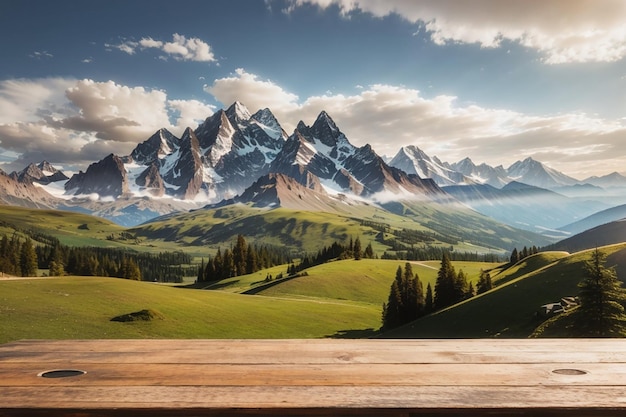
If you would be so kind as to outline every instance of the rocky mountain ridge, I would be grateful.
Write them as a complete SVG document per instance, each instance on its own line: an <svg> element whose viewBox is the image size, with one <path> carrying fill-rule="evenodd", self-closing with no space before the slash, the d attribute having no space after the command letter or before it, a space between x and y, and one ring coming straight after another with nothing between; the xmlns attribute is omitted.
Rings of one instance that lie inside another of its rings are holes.
<svg viewBox="0 0 626 417"><path fill-rule="evenodd" d="M339 194L372 200L413 198L437 202L449 201L455 197L473 207L485 204L485 195L501 199L512 191L498 193L470 187L461 191L444 190L440 187L488 185L500 189L514 181L548 189L577 186L580 191L584 188L578 181L529 158L517 162L507 169L484 164L476 165L468 158L451 164L429 156L414 145L405 147L388 163L369 146L355 147L327 113L322 111L310 127L301 120L291 135L287 134L269 108L262 109L253 114L241 103L235 102L227 110L220 110L208 117L195 129L187 128L180 139L166 129L160 129L145 141L137 145L129 155L110 155L69 178L45 161L5 176L16 182L5 185L14 195L3 199L17 205L57 207L98 212L97 202L107 203L106 216L135 216L133 220L117 222L132 224L177 208L185 209L228 201L250 202L256 204L267 201L280 205L289 200L283 190L305 187L300 196L315 193L315 200L327 203ZM614 186L626 185L626 177L616 173L605 177L588 179L598 184ZM35 186L18 194L17 184L29 184ZM304 209L306 200L313 206L313 199L298 198L297 205ZM54 196L47 193L52 184L57 192ZM268 193L273 188L279 187L281 193ZM312 189L309 184L318 184Z"/></svg>

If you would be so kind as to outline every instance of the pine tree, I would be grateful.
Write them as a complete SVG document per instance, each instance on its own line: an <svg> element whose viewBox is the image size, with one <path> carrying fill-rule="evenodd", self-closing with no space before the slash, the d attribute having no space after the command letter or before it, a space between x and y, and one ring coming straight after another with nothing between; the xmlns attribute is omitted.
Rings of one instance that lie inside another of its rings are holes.
<svg viewBox="0 0 626 417"><path fill-rule="evenodd" d="M236 276L236 271L233 257L231 252L227 247L223 254L223 265L221 279L229 278Z"/></svg>
<svg viewBox="0 0 626 417"><path fill-rule="evenodd" d="M511 254L510 259L510 263L513 264L517 263L520 259L519 254L517 248L514 248Z"/></svg>
<svg viewBox="0 0 626 417"><path fill-rule="evenodd" d="M360 260L362 257L362 252L361 243L359 237L357 237L354 242L353 251L353 255L355 260Z"/></svg>
<svg viewBox="0 0 626 417"><path fill-rule="evenodd" d="M402 300L400 288L402 284L402 270L400 266L398 266L395 278L391 286L387 303L383 305L383 320L382 328L390 328L397 327L400 323L400 319Z"/></svg>
<svg viewBox="0 0 626 417"><path fill-rule="evenodd" d="M452 300L453 304L463 300L467 298L468 288L468 284L466 276L463 270L459 270L457 274L453 278L453 283L454 281L453 288L454 288Z"/></svg>
<svg viewBox="0 0 626 417"><path fill-rule="evenodd" d="M427 314L431 313L434 309L433 291L430 283L428 283L426 291L425 300L425 306L424 310L425 314Z"/></svg>
<svg viewBox="0 0 626 417"><path fill-rule="evenodd" d="M577 318L576 323L578 335L585 337L623 337L626 333L626 313L623 305L626 301L626 290L621 287L622 283L618 279L614 268L605 268L606 255L595 248L590 260L585 262L584 268L585 278L579 285L580 290L579 295L580 304L576 311Z"/></svg>
<svg viewBox="0 0 626 417"><path fill-rule="evenodd" d="M0 272L6 273L10 273L10 269L11 267L8 254L9 254L9 243L8 238L5 234L0 242Z"/></svg>
<svg viewBox="0 0 626 417"><path fill-rule="evenodd" d="M21 245L19 240L16 234L14 234L9 242L8 256L9 266L9 273L20 276L22 275L20 260Z"/></svg>
<svg viewBox="0 0 626 417"><path fill-rule="evenodd" d="M481 269L476 289L476 294L480 294L489 290L492 289L492 284L491 277L489 273L484 271Z"/></svg>
<svg viewBox="0 0 626 417"><path fill-rule="evenodd" d="M398 267L394 281L392 283L387 303L383 304L382 327L386 329L396 327L414 320L424 315L425 307L425 302L423 289L423 285L418 276L414 274L410 263L406 263L404 272L400 266Z"/></svg>
<svg viewBox="0 0 626 417"><path fill-rule="evenodd" d="M373 259L374 258L374 254L373 249L371 243L368 243L368 244L364 252L364 258L371 259Z"/></svg>
<svg viewBox="0 0 626 417"><path fill-rule="evenodd" d="M258 265L258 258L256 249L251 246L253 245L249 245L247 250L246 269L246 273L249 274L255 272L259 270Z"/></svg>
<svg viewBox="0 0 626 417"><path fill-rule="evenodd" d="M475 294L475 290L472 282L469 282L468 290L466 294L466 298L470 298L474 296Z"/></svg>
<svg viewBox="0 0 626 417"><path fill-rule="evenodd" d="M25 242L21 245L20 258L20 263L22 276L37 276L37 266L38 268L37 256L31 240L30 238L27 238Z"/></svg>
<svg viewBox="0 0 626 417"><path fill-rule="evenodd" d="M234 276L238 276L246 274L247 269L246 265L247 261L247 245L245 239L240 233L237 237L237 240L232 252L234 269L235 273Z"/></svg>
<svg viewBox="0 0 626 417"><path fill-rule="evenodd" d="M208 280L219 280L225 277L223 272L224 268L223 263L223 258L219 247L215 256L212 263L213 266L212 269L213 274L208 276Z"/></svg>
<svg viewBox="0 0 626 417"><path fill-rule="evenodd" d="M52 248L50 256L49 269L49 276L61 276L65 275L65 266L62 253L62 250L58 244L55 244Z"/></svg>
<svg viewBox="0 0 626 417"><path fill-rule="evenodd" d="M456 273L450 261L448 253L444 252L442 259L440 268L438 271L435 285L434 306L437 310L441 309L453 304L458 301L455 292L455 287Z"/></svg>
<svg viewBox="0 0 626 417"><path fill-rule="evenodd" d="M131 257L125 258L122 262L122 277L132 280L136 280L140 281L142 277L141 276L141 272L135 260Z"/></svg>

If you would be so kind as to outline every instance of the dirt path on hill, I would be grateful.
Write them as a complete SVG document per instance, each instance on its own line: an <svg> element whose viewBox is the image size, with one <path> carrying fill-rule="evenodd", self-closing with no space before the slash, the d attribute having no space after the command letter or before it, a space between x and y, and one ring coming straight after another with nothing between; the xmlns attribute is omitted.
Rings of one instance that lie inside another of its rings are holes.
<svg viewBox="0 0 626 417"><path fill-rule="evenodd" d="M438 268L425 264L421 262L415 261L410 261L409 263L416 265L418 265L427 268L435 270L438 270Z"/></svg>

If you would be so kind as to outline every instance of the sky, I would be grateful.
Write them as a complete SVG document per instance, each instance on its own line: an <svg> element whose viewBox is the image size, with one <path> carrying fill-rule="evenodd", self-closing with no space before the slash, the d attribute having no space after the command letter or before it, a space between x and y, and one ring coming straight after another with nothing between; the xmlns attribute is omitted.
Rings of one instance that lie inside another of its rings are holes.
<svg viewBox="0 0 626 417"><path fill-rule="evenodd" d="M301 119L310 126L321 111L326 111L355 146L370 144L378 154L393 157L402 146L413 145L451 164L468 156L476 163L507 166L529 156L578 179L626 171L626 2L621 0L309 0L148 0L0 0L0 168L8 173L44 159L68 171L80 170L112 153L125 155L161 127L177 135L237 100L253 111L269 107L289 135Z"/></svg>

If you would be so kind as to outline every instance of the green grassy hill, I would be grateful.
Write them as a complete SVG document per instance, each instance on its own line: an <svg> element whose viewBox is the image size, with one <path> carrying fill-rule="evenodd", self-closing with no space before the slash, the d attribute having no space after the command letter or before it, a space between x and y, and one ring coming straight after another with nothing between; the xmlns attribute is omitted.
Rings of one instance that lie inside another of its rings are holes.
<svg viewBox="0 0 626 417"><path fill-rule="evenodd" d="M308 275L291 280L258 292L259 296L300 297L325 299L348 300L371 304L381 307L383 302L387 301L391 285L394 279L397 268L404 265L406 261L362 259L358 261L352 260L345 260L326 263L307 270ZM417 273L424 286L424 291L429 283L434 287L440 262L436 261L411 262L413 271ZM478 279L480 269L490 269L498 264L494 264L475 262L452 262L456 269L463 269L469 280L475 283Z"/></svg>
<svg viewBox="0 0 626 417"><path fill-rule="evenodd" d="M206 338L372 336L381 325L381 306L386 300L396 271L405 261L363 259L359 261L350 259L328 263L308 269L301 277L264 283L266 275L286 274L286 265L210 284L203 284L204 291L115 279L66 277L58 279L0 280L0 342L25 338L61 338L202 337ZM59 238L65 245L126 247L149 251L181 249L198 256L204 256L219 245L228 246L236 234L243 233L248 241L288 247L314 253L322 246L359 236L364 245L371 241L379 255L395 232L406 229L423 232L431 244L449 248L448 239L428 228L415 207L395 207L411 213L395 214L372 206L359 208L359 218L281 209L256 209L242 204L218 209L204 210L173 216L130 230L96 217L74 213L0 206L0 233L45 233ZM470 262L452 262L456 270L463 269L470 281L476 283L481 269L489 270L496 289L387 333L386 337L526 337L542 322L535 314L540 306L577 293L577 286L582 278L582 265L589 253L545 252L527 258L513 266ZM109 321L113 317L151 308L164 318L147 322L119 323ZM608 266L616 265L618 274L626 274L626 243L601 248L609 254ZM434 287L439 261L411 262L425 287L429 283ZM454 249L490 250L472 244L475 235L464 235L464 228L449 232L470 237ZM450 214L440 211L425 217L445 223ZM480 232L497 235L501 230L492 228ZM513 242L514 234L498 238Z"/></svg>
<svg viewBox="0 0 626 417"><path fill-rule="evenodd" d="M532 245L543 245L549 243L544 237L528 232L521 231L501 224L461 206L449 204L419 203L388 204L385 209L372 205L359 206L349 216L344 214L296 210L281 208L271 209L254 207L250 205L236 204L219 208L195 210L189 213L170 215L129 230L139 237L153 241L177 242L184 245L212 247L215 251L218 246L227 246L241 233L248 241L292 248L296 252L314 252L337 241L346 243L352 237L359 236L364 245L371 243L378 254L390 249L390 239L396 239L407 249L413 246L437 246L447 249L451 247L460 252L504 254L515 246ZM413 231L413 241L404 240L397 235L404 229Z"/></svg>
<svg viewBox="0 0 626 417"><path fill-rule="evenodd" d="M380 308L346 301L330 300L314 301L250 296L223 292L194 290L149 283L110 278L63 277L15 280L0 279L0 343L27 338L71 339L94 338L313 338L339 336L354 329L374 329L380 326ZM145 309L156 310L163 319L125 323L110 321L114 317Z"/></svg>
<svg viewBox="0 0 626 417"><path fill-rule="evenodd" d="M550 246L550 248L557 250L564 250L572 252L602 246L618 243L624 241L626 234L626 218L601 225L588 230L584 231Z"/></svg>
<svg viewBox="0 0 626 417"><path fill-rule="evenodd" d="M262 284L262 278L269 273L277 274L286 269L284 265L252 274L215 283L212 291L171 286L112 278L75 277L8 280L0 278L0 343L25 338L296 338L339 337L365 337L374 335L381 325L381 305L386 300L397 268L405 263L400 261L363 259L359 261L351 260L335 261L309 269L309 275L281 282L254 295L239 294ZM119 323L110 320L115 317L142 310L153 310L165 318L146 322ZM439 262L414 262L413 267L425 285L429 282L434 285ZM470 279L475 281L481 268L493 268L494 264L464 262L454 264L466 271Z"/></svg>
<svg viewBox="0 0 626 417"><path fill-rule="evenodd" d="M0 234L12 235L16 231L21 232L28 231L39 232L56 237L64 244L70 246L116 246L115 242L107 240L107 236L118 234L126 229L108 220L90 215L72 212L54 210L32 209L20 207L0 205Z"/></svg>
<svg viewBox="0 0 626 417"><path fill-rule="evenodd" d="M504 283L490 291L444 310L418 320L400 328L387 332L382 336L392 338L445 338L452 337L467 338L490 337L528 337L543 320L535 315L541 305L558 301L565 296L575 296L578 292L578 284L583 278L582 263L590 258L590 250L566 256L561 253L538 254L536 259L529 259L526 263L502 272L499 280ZM626 249L626 243L600 248L608 255L609 267L615 259L623 259ZM536 264L536 269L526 267L532 263Z"/></svg>

